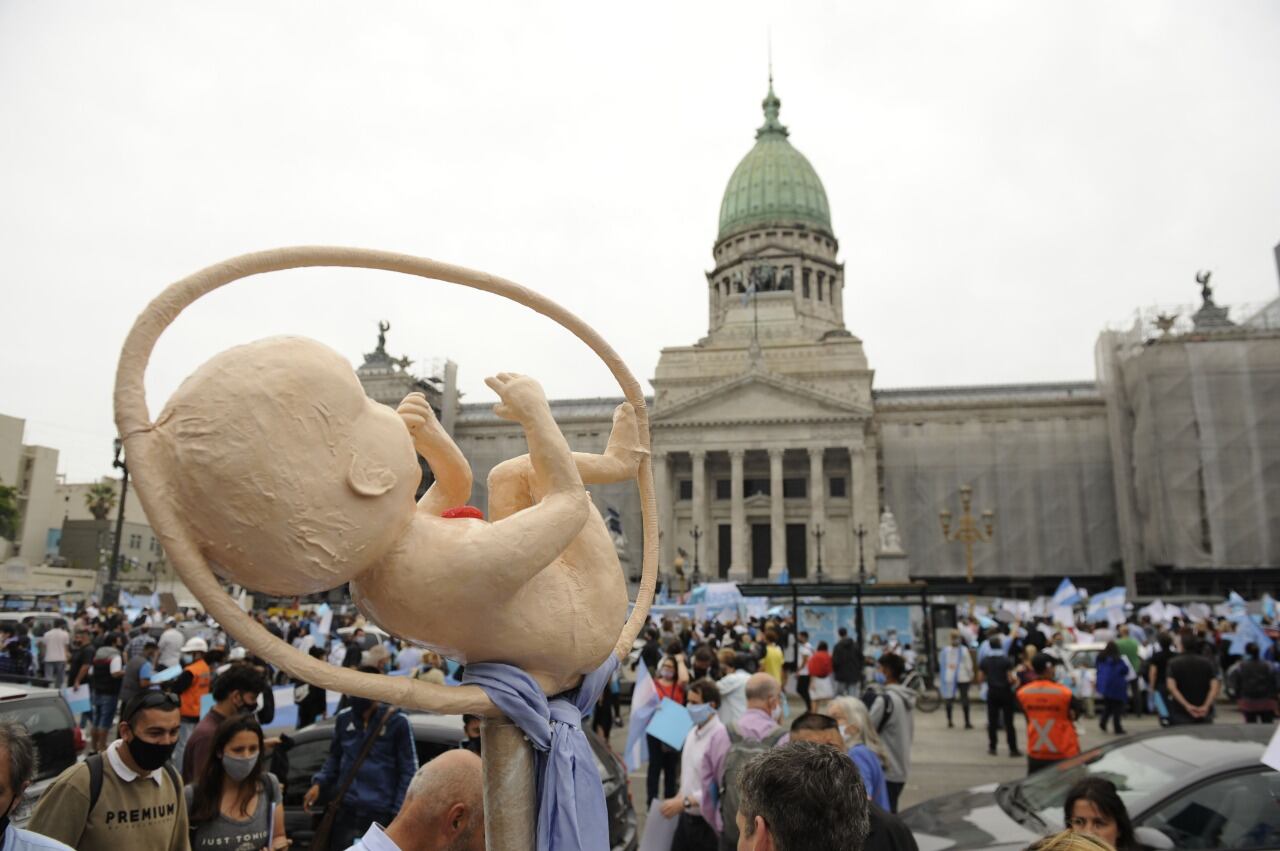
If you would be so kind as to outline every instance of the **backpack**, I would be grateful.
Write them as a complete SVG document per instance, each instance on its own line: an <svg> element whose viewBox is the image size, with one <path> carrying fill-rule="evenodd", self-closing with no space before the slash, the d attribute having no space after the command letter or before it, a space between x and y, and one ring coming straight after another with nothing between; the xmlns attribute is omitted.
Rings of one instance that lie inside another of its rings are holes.
<svg viewBox="0 0 1280 851"><path fill-rule="evenodd" d="M1275 677L1270 666L1264 662L1253 660L1249 660L1241 664L1239 671L1239 697L1249 699L1265 699L1273 697L1276 691Z"/></svg>
<svg viewBox="0 0 1280 851"><path fill-rule="evenodd" d="M882 687L876 686L869 686L863 693L860 699L870 712L877 698L883 698L885 709L880 720L876 726L877 735L882 733L892 717L894 710L894 703L888 691Z"/></svg>
<svg viewBox="0 0 1280 851"><path fill-rule="evenodd" d="M104 759L101 753L90 754L84 761L89 771L89 804L86 817L91 814L100 796L103 783L103 763ZM180 794L184 787L182 782L171 762L166 761L163 767L174 787Z"/></svg>
<svg viewBox="0 0 1280 851"><path fill-rule="evenodd" d="M735 722L726 727L732 743L725 757L723 778L719 785L719 804L723 827L723 838L735 848L739 834L736 820L739 804L738 776L743 768L752 758L773 748L787 732L782 726L776 726L764 739L756 740L741 736Z"/></svg>

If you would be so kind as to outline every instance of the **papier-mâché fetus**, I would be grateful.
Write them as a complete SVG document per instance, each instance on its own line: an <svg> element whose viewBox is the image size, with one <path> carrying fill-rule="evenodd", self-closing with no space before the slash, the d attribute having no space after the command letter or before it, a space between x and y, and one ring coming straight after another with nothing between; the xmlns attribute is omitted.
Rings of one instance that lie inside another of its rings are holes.
<svg viewBox="0 0 1280 851"><path fill-rule="evenodd" d="M383 628L464 662L501 661L526 669L549 694L570 687L609 656L628 609L625 584L612 541L583 484L621 481L634 477L643 454L631 405L619 405L605 455L572 453L552 417L541 387L531 378L505 373L485 381L501 398L494 412L523 426L530 452L496 466L489 476L489 521L440 515L467 502L472 487L470 467L420 395L410 395L396 412L367 398L347 361L323 344L304 338L280 337L233 348L207 361L176 391L155 425L167 455L166 488L216 572L251 589L285 596L322 591L349 582L356 606ZM437 480L415 506L413 499L421 477L414 450L427 460Z"/></svg>

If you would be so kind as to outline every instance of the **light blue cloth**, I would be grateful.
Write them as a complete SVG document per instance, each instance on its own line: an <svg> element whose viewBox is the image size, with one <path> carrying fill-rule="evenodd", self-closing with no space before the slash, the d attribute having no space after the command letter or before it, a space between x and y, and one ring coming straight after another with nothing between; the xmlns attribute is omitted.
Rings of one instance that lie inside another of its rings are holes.
<svg viewBox="0 0 1280 851"><path fill-rule="evenodd" d="M398 845L386 835L382 827L375 822L371 825L364 835L345 851L402 851Z"/></svg>
<svg viewBox="0 0 1280 851"><path fill-rule="evenodd" d="M857 767L869 798L886 811L890 811L890 804L884 772L878 756L866 744L858 743L848 750L848 755Z"/></svg>
<svg viewBox="0 0 1280 851"><path fill-rule="evenodd" d="M479 685L499 709L526 735L535 750L538 809L536 832L536 851L610 851L608 820L602 783L591 748L581 728L582 719L593 707L619 664L613 653L598 669L587 675L578 690L564 693L548 700L531 676L514 666L498 663L476 663L466 666L463 683Z"/></svg>
<svg viewBox="0 0 1280 851"><path fill-rule="evenodd" d="M70 847L59 841L40 834L17 828L10 825L0 839L0 851L73 851Z"/></svg>

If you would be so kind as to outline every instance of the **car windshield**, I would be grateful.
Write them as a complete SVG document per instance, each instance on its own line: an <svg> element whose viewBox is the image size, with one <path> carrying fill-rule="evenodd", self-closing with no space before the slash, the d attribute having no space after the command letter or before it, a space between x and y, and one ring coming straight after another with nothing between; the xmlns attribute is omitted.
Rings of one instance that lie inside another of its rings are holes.
<svg viewBox="0 0 1280 851"><path fill-rule="evenodd" d="M1185 772L1188 766L1139 741L1108 748L1093 749L1059 765L1047 768L1019 782L1011 795L1000 797L1006 810L1015 807L1033 815L1054 829L1061 829L1064 803L1071 788L1084 777L1103 777L1113 782L1126 805L1131 811L1153 794L1174 784L1179 775ZM1010 812L1016 818L1020 813Z"/></svg>

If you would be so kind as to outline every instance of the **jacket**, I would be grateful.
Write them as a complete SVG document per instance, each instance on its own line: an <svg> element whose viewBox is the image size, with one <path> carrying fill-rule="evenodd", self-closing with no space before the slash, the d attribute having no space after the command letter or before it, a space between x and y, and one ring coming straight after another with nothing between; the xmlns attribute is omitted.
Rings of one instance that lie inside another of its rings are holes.
<svg viewBox="0 0 1280 851"><path fill-rule="evenodd" d="M878 728L886 710L886 701L892 700L894 705L887 721L878 733L885 747L888 764L885 771L886 782L904 783L907 777L914 731L914 721L912 713L917 697L915 690L897 683L883 687L869 708L871 720Z"/></svg>
<svg viewBox="0 0 1280 851"><path fill-rule="evenodd" d="M1130 669L1123 657L1105 659L1099 658L1096 663L1097 678L1096 687L1098 694L1106 699L1117 700L1126 700L1128 696L1128 673Z"/></svg>
<svg viewBox="0 0 1280 851"><path fill-rule="evenodd" d="M862 672L863 662L862 655L856 643L851 638L845 637L837 641L833 649L832 660L834 676L837 681L848 684L857 683L862 680Z"/></svg>
<svg viewBox="0 0 1280 851"><path fill-rule="evenodd" d="M1072 715L1073 694L1071 688L1046 679L1037 679L1021 687L1017 692L1016 696L1027 717L1027 757L1039 760L1058 760L1077 756L1080 751L1079 742Z"/></svg>
<svg viewBox="0 0 1280 851"><path fill-rule="evenodd" d="M397 709L380 731L379 738L360 767L342 802L344 807L360 813L393 814L399 811L411 780L418 767L416 749L411 726L407 717ZM311 781L333 795L359 755L367 734L365 722L348 706L337 714L328 757ZM374 726L388 707L378 703L370 717L370 726Z"/></svg>

